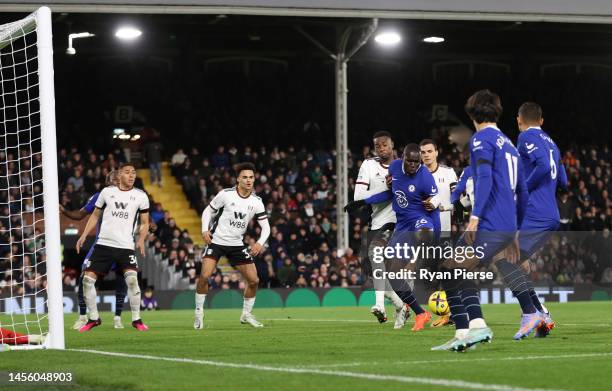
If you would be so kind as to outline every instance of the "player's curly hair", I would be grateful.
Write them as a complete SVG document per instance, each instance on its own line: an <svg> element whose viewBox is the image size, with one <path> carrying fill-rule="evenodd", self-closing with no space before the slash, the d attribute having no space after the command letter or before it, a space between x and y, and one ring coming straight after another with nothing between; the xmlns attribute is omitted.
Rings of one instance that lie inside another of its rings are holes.
<svg viewBox="0 0 612 391"><path fill-rule="evenodd" d="M240 163L235 166L235 171L237 178L243 170L251 170L254 174L256 171L255 166L253 163L247 162L243 162L245 163Z"/></svg>
<svg viewBox="0 0 612 391"><path fill-rule="evenodd" d="M477 123L492 122L497 122L501 116L503 111L499 95L487 89L478 91L468 98L464 108L470 118Z"/></svg>

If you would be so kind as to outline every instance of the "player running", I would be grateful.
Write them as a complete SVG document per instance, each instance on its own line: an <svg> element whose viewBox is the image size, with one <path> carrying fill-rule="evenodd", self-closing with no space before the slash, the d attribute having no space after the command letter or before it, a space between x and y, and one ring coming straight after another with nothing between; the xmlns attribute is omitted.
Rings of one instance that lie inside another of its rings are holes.
<svg viewBox="0 0 612 391"><path fill-rule="evenodd" d="M85 302L89 313L89 321L78 331L85 332L100 325L101 321L97 308L95 283L98 277L106 275L114 263L124 274L132 316L132 326L141 332L149 329L140 319L140 290L137 277L138 269L138 264L134 249L135 245L134 237L137 222L140 218L140 226L138 239L136 246L140 251L141 255L145 255L145 241L149 227L149 200L147 194L143 191L134 187L134 182L136 178L136 171L133 164L128 163L121 165L118 171L118 186L109 186L102 190L95 204L96 208L91 215L84 230L76 245L78 253L90 232L98 225L98 221L102 218L99 229L98 238L93 248L93 252L86 265L83 280L83 290Z"/></svg>
<svg viewBox="0 0 612 391"><path fill-rule="evenodd" d="M386 179L388 172L388 168L394 157L394 145L390 132L380 131L373 135L374 150L376 154L376 158L366 159L361 165L355 186L354 197L356 201L362 200L370 196L388 190ZM365 242L360 255L365 275L373 274L373 270L384 268L384 264L372 262L372 253L375 246L385 246L392 234L395 227L396 218L390 201L372 205L371 219ZM403 327L410 314L408 308L394 291L390 287L386 287L387 282L378 278L373 279L376 300L375 304L371 309L371 313L382 323L388 321L384 304L386 296L396 308L394 329L399 329Z"/></svg>
<svg viewBox="0 0 612 391"><path fill-rule="evenodd" d="M204 315L203 307L209 288L209 280L216 267L218 260L224 256L240 271L247 284L244 294L243 311L239 322L258 328L263 326L252 313L259 281L253 257L257 256L264 251L264 245L270 233L270 227L265 209L260 197L256 196L253 191L255 176L255 166L251 163L242 163L237 166L237 187L221 190L205 209L202 214L202 234L204 241L207 245L203 254L203 265L200 278L197 283L195 297L196 306L195 311L194 329L201 329L205 326L203 321ZM244 237L248 224L254 216L261 227L260 239L250 248L244 244Z"/></svg>
<svg viewBox="0 0 612 391"><path fill-rule="evenodd" d="M472 269L476 266L488 265L498 253L512 244L515 249L518 245L515 240L517 228L524 216L528 196L518 152L508 137L498 129L497 122L503 112L499 96L488 90L481 90L471 96L465 106L466 112L472 120L477 131L470 140L470 162L475 189L475 195L472 213L465 233L459 241L458 246L470 245L475 249L480 249L479 257L475 257L453 267ZM444 344L431 348L435 350L463 351L476 344L492 340L493 332L486 324L479 301L478 290L472 281L462 279L453 281L445 280L447 295L456 329L455 337Z"/></svg>
<svg viewBox="0 0 612 391"><path fill-rule="evenodd" d="M440 220L441 226L440 243L446 243L450 244L451 234L451 214L453 210L453 205L451 202L451 193L457 184L457 177L455 171L449 167L438 163L438 148L436 142L430 139L423 139L419 145L422 162L434 177L438 188L438 196L440 200ZM430 325L433 327L441 327L450 323L450 315L444 315L439 317ZM437 267L438 261L432 267ZM431 289L432 291L438 289Z"/></svg>
<svg viewBox="0 0 612 391"><path fill-rule="evenodd" d="M75 322L72 328L78 330L88 322L87 314L87 309L83 295L83 279L84 271L92 254L94 246L92 246L86 256L82 265L82 271L79 277L78 292L79 317ZM121 320L121 316L127 292L127 287L125 283L125 279L118 277L116 281L115 309L114 324L114 329L123 329L124 327ZM92 213L95 209L95 205L100 193L99 191L91 196L86 204L82 208L77 211L67 211L60 204L60 212L69 218L79 221ZM107 174L105 185L108 186L112 185L117 186L117 177L115 169Z"/></svg>
<svg viewBox="0 0 612 391"><path fill-rule="evenodd" d="M351 202L345 206L345 210L351 210L365 205L369 205L392 201L393 208L397 219L397 225L387 247L391 248L406 243L413 244L414 233L419 241L430 239L440 231L438 190L434 179L430 172L422 166L418 144L408 144L404 150L403 159L396 159L389 165L389 173L391 177L391 189L371 196L363 200ZM395 292L416 314L415 323L411 331L421 331L431 318L431 314L421 308L407 282L392 280L391 283Z"/></svg>

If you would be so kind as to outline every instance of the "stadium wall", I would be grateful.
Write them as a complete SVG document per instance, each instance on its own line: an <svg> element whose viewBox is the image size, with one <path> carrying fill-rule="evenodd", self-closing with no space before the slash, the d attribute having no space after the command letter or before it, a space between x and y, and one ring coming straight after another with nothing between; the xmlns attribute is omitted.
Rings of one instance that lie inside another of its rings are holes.
<svg viewBox="0 0 612 391"><path fill-rule="evenodd" d="M295 289L263 289L258 291L255 308L328 307L356 306L371 307L375 302L374 291L369 290L363 291L359 288L299 288ZM536 287L536 293L547 302L592 301L612 300L612 286L596 286L589 284L583 284L572 286L562 286ZM154 297L158 300L159 309L193 309L195 305L193 291L156 291ZM209 293L206 303L206 308L216 309L233 308L242 308L242 292L237 290L216 290ZM41 301L36 303L22 302L30 298L16 297L12 299L0 301L0 313L12 312L16 314L29 313L27 309L35 307L38 313L45 313L44 298L36 298ZM506 304L517 303L509 290L498 287L480 289L480 296L482 304ZM115 291L103 291L98 294L99 310L104 311L114 311L115 301ZM72 293L63 293L64 313L73 313L78 311L77 294ZM420 302L426 302L426 297L419 297Z"/></svg>

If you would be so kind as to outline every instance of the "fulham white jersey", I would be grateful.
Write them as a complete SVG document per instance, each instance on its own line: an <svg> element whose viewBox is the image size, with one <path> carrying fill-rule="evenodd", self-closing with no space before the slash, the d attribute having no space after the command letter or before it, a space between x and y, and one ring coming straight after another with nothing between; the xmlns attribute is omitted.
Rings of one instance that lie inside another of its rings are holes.
<svg viewBox="0 0 612 391"><path fill-rule="evenodd" d="M440 212L441 232L451 232L451 207L452 209L451 198L452 189L456 186L458 180L455 172L452 168L439 164L437 168L432 174L436 182L439 191L438 195L441 202L441 206L446 210Z"/></svg>
<svg viewBox="0 0 612 391"><path fill-rule="evenodd" d="M361 200L373 195L389 190L386 183L386 177L388 174L388 165L383 165L378 158L371 158L365 160L361 165L356 182L354 196L354 200ZM371 229L374 230L380 229L383 225L390 223L396 223L396 217L393 211L391 202L371 205L372 209L371 222Z"/></svg>
<svg viewBox="0 0 612 391"><path fill-rule="evenodd" d="M238 192L236 188L228 188L219 192L210 203L210 205L216 215L211 223L211 227L202 227L202 231L210 231L212 234L212 243L219 245L230 246L244 246L244 236L249 222L254 216L259 220L264 220L268 218L261 198L252 193L246 198L242 197Z"/></svg>
<svg viewBox="0 0 612 391"><path fill-rule="evenodd" d="M135 188L128 190L122 190L116 186L109 186L102 190L95 204L96 207L102 210L102 217L98 237L96 244L117 248L134 250L135 246L134 237L141 213L148 213L149 209L149 200L147 194L142 190Z"/></svg>

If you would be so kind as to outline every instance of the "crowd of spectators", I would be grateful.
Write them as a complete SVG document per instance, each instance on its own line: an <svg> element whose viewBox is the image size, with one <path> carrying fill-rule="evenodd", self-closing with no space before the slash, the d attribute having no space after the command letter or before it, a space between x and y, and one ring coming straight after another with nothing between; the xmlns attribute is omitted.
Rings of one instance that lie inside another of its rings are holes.
<svg viewBox="0 0 612 391"><path fill-rule="evenodd" d="M44 277L46 270L45 266L44 239L42 233L42 222L36 220L35 213L43 208L42 171L41 167L42 157L40 153L36 153L35 146L24 146L20 149L3 146L0 150L0 293L9 292L12 296L34 294L47 286ZM4 142L8 144L8 134Z"/></svg>
<svg viewBox="0 0 612 391"><path fill-rule="evenodd" d="M255 192L263 199L272 227L267 251L257 262L260 279L265 286L301 286L320 287L361 285L366 279L361 272L358 256L364 231L368 221L367 209L351 216L349 249L335 249L337 228L335 224L335 151L298 149L261 148L246 147L240 151L235 146L219 146L213 155L203 157L195 147L187 153L180 149L172 156L172 172L181 183L193 207L201 212L219 190L236 184L232 167L236 162L249 161L255 163L257 168ZM612 225L611 174L609 146L574 146L566 149L564 161L570 182L569 190L559 192L558 202L561 213L561 231L583 231L597 230L608 232ZM571 235L555 247L554 242L532 258L535 282L585 282L602 280L610 264L601 253L583 245L584 235ZM440 161L452 167L460 175L467 163L467 153L454 146L441 142ZM349 194L353 192L359 166L364 159L372 156L372 149L366 146L349 157ZM227 277L218 272L212 284L213 288L238 286L238 281L224 281ZM260 231L251 222L246 240L254 241ZM460 232L464 228L461 219L454 219L453 231ZM598 243L608 243L606 237Z"/></svg>
<svg viewBox="0 0 612 391"><path fill-rule="evenodd" d="M58 156L58 171L60 194L60 204L67 210L79 210L93 194L100 191L104 186L107 174L127 160L121 149L117 149L107 154L99 154L92 150L88 150L84 155L75 148L69 149L60 149ZM150 197L150 232L148 238L148 245L167 256L168 266L183 268L187 276L190 262L193 266L195 257L193 243L187 231L179 228L169 212L163 209L162 205ZM65 259L63 283L65 290L75 290L80 272L80 265ZM142 179L137 178L134 186L143 189ZM189 273L194 274L195 269Z"/></svg>
<svg viewBox="0 0 612 391"><path fill-rule="evenodd" d="M186 152L178 149L171 159L172 174L179 180L193 208L200 213L221 189L235 185L234 164L245 161L253 162L257 168L255 192L262 198L272 227L267 250L256 262L262 287L325 287L362 285L367 279L362 272L358 256L368 221L367 209L351 216L349 248L336 249L335 151L288 148L248 147L220 146L212 155L201 155L195 146ZM570 182L568 190L559 192L558 201L561 218L561 230L547 246L532 257L532 276L535 282L550 283L612 282L612 269L606 255L611 253L609 231L612 226L611 173L609 146L584 146L565 147L563 160ZM42 207L41 156L25 150L16 153L0 153L0 204L3 212L0 218L0 291L14 289L16 293L27 293L44 287L44 266L43 235L35 234L34 213ZM60 195L60 204L67 210L76 210L82 207L92 194L102 189L107 173L126 159L120 148L103 155L90 150L83 152L74 149L60 149L58 156ZM194 244L188 232L179 228L169 212L152 200L151 207L151 230L147 243L156 254L161 254L168 267L180 272L194 286L201 269L201 248ZM452 167L460 174L467 161L467 154L456 147L441 142L440 161ZM224 273L218 268L211 280L211 289L244 288L237 272ZM373 155L369 146L349 156L349 194L353 192L358 169L363 160ZM79 267L67 265L64 275L64 289L75 290ZM254 243L260 232L259 227L251 221L245 240ZM456 219L452 231L462 231L462 223ZM601 231L591 236L572 231Z"/></svg>

